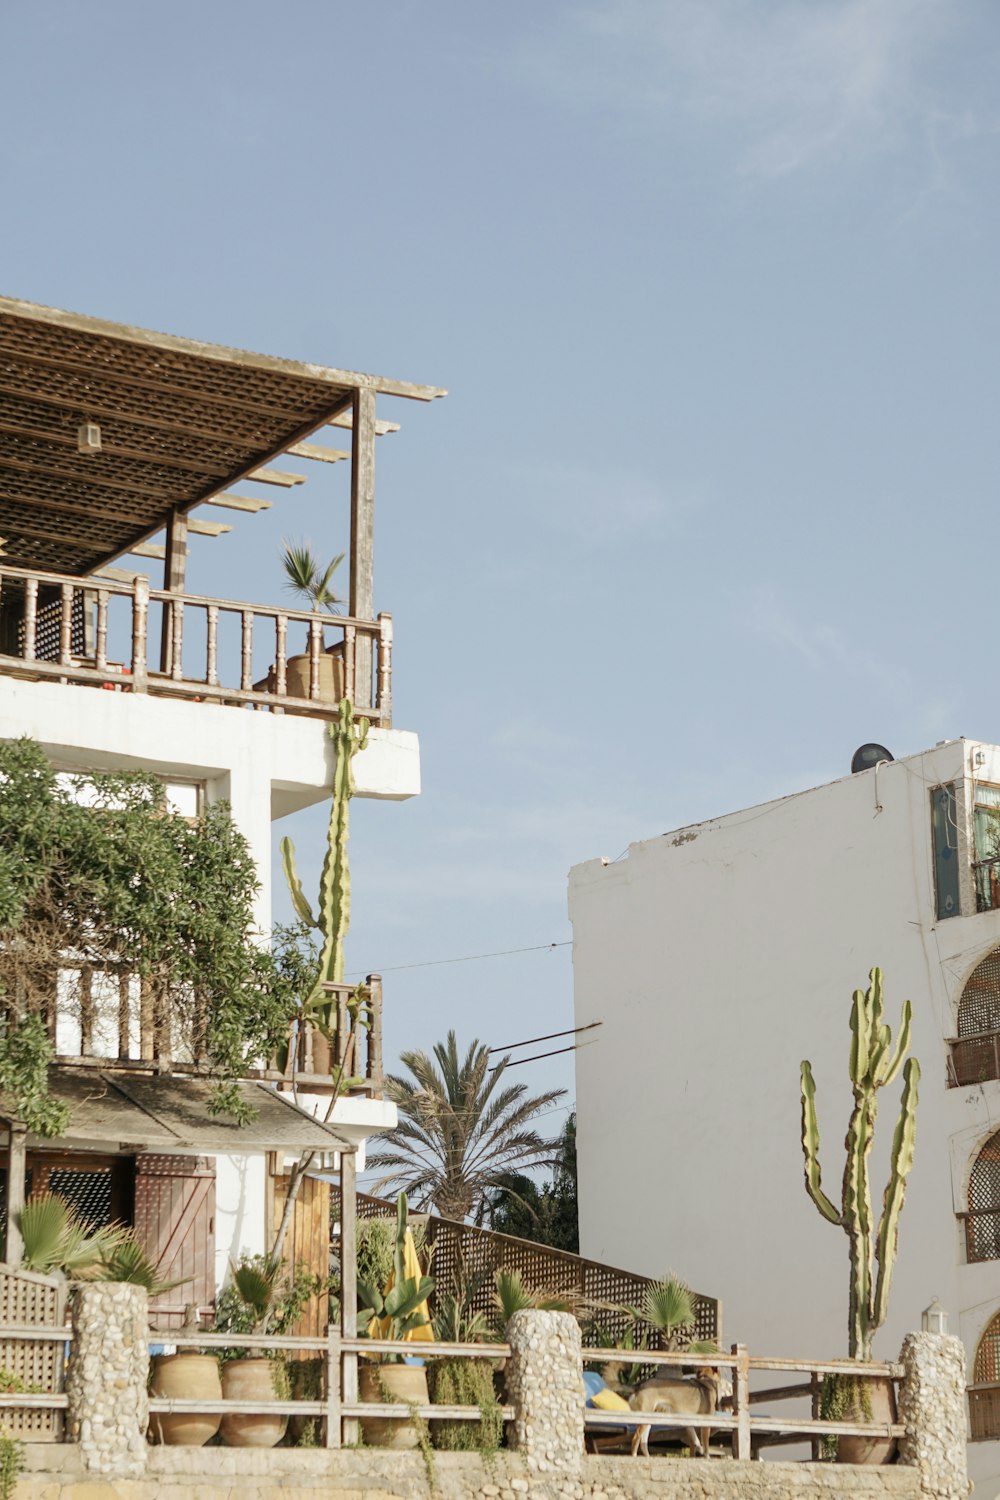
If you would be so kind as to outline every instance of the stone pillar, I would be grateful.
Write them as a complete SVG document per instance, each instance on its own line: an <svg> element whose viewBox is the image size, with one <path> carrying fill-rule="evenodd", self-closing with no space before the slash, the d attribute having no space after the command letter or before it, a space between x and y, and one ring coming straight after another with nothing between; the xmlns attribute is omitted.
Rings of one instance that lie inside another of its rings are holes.
<svg viewBox="0 0 1000 1500"><path fill-rule="evenodd" d="M78 1442L84 1467L92 1472L123 1477L139 1477L145 1470L147 1450L146 1431L148 1419L147 1373L149 1368L147 1306L147 1291L139 1286L111 1282L78 1285L72 1297L73 1340L66 1378L69 1440Z"/></svg>
<svg viewBox="0 0 1000 1500"><path fill-rule="evenodd" d="M909 1333L904 1340L900 1356L905 1372L899 1391L899 1419L907 1430L900 1442L900 1463L919 1468L921 1490L928 1500L967 1500L970 1488L967 1470L967 1444L965 1350L959 1338L927 1333Z"/></svg>
<svg viewBox="0 0 1000 1500"><path fill-rule="evenodd" d="M576 1319L569 1314L549 1311L525 1310L515 1313L507 1326L507 1338L512 1350L506 1373L508 1396L515 1409L515 1445L533 1471L571 1478L581 1472L584 1441L584 1404L581 1357L581 1333Z"/></svg>

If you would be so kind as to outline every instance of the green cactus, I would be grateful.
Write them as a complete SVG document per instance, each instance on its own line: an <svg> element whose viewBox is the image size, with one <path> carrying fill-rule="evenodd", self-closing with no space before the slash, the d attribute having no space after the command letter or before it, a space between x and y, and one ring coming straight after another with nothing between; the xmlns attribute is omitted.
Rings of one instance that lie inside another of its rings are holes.
<svg viewBox="0 0 1000 1500"><path fill-rule="evenodd" d="M366 746L370 723L364 716L355 723L351 701L342 700L337 721L329 726L336 750L326 853L321 874L317 915L305 896L296 870L294 847L289 837L282 838L280 846L283 869L295 910L302 921L319 933L323 941L314 986L303 1000L303 1009L320 1032L333 1044L336 1030L336 1004L323 992L324 983L344 981L344 944L350 921L350 877L348 857L349 802L355 790L352 766L353 757ZM352 1024L360 1018L364 1001L359 989L347 1006Z"/></svg>
<svg viewBox="0 0 1000 1500"><path fill-rule="evenodd" d="M877 966L871 971L868 991L854 991L851 1021L850 1073L855 1100L845 1141L846 1155L840 1209L822 1192L814 1077L808 1060L801 1063L802 1138L806 1190L823 1218L844 1228L850 1247L849 1353L852 1358L870 1360L873 1335L885 1320L898 1243L898 1225L914 1154L917 1095L921 1067L914 1056L902 1064L910 1044L912 1009L910 1000L904 1001L896 1046L893 1050L890 1026L883 1021L883 974ZM869 1158L874 1139L877 1114L877 1091L892 1082L903 1068L903 1093L893 1143L889 1175L878 1229L874 1231L869 1175Z"/></svg>

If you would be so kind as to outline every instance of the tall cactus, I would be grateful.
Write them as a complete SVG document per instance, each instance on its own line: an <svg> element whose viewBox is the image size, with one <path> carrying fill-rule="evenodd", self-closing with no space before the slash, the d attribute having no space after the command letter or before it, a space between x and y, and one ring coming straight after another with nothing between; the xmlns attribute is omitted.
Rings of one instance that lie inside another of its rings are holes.
<svg viewBox="0 0 1000 1500"><path fill-rule="evenodd" d="M854 991L851 1019L850 1073L855 1101L844 1142L847 1155L839 1210L822 1190L814 1080L810 1061L801 1062L802 1139L806 1190L822 1216L845 1230L850 1243L850 1286L849 1353L852 1358L870 1360L873 1335L885 1320L898 1242L898 1225L914 1154L917 1095L921 1067L914 1056L902 1064L910 1044L912 1005L908 999L903 1004L897 1044L893 1050L890 1026L883 1021L883 973L878 967L871 970L869 989ZM878 1229L874 1230L869 1175L869 1157L874 1139L877 1111L877 1091L892 1082L903 1067L903 1094L893 1140L890 1168Z"/></svg>
<svg viewBox="0 0 1000 1500"><path fill-rule="evenodd" d="M369 720L363 717L355 723L352 703L345 698L341 703L337 721L329 726L335 748L335 761L326 851L320 879L318 913L314 914L297 874L294 847L289 837L282 838L280 845L282 864L294 907L302 922L321 935L322 945L316 977L311 991L303 1000L303 1009L321 1032L332 1042L336 1024L336 1005L324 994L323 985L327 982L342 982L344 973L344 944L350 921L350 877L348 857L349 819L349 802L355 790L352 763L354 757L367 743Z"/></svg>

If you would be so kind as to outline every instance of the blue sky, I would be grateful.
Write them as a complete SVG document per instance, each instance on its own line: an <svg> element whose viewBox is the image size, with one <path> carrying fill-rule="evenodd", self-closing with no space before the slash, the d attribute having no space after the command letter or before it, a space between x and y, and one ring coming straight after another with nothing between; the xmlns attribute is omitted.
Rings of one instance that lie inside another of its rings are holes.
<svg viewBox="0 0 1000 1500"><path fill-rule="evenodd" d="M354 804L352 968L386 971L387 1055L456 1031L498 1044L572 1025L570 948L459 965L397 966L569 939L564 893L568 866L662 831L843 774L858 743L876 738L901 755L958 734L1000 739L988 577L997 474L998 218L1000 11L986 0L585 0L504 5L172 0L172 4L7 0L0 22L0 290L7 294L191 336L449 387L446 402L385 406L403 429L378 445L376 601L396 617L395 722L422 735L424 796L408 805ZM306 535L331 554L346 542L347 475L331 470L193 554L191 588L272 602L282 535ZM318 866L322 827L315 813L291 820L306 869ZM572 1083L571 1063L561 1058L521 1070L536 1087Z"/></svg>

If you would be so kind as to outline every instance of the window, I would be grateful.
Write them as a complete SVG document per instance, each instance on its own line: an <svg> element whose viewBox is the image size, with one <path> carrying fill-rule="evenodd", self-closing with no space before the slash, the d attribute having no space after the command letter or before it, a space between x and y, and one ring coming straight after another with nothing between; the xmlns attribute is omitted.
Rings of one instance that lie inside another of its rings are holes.
<svg viewBox="0 0 1000 1500"><path fill-rule="evenodd" d="M936 912L939 920L960 915L960 874L958 854L955 783L949 783L933 790L931 794L933 851L935 872Z"/></svg>
<svg viewBox="0 0 1000 1500"><path fill-rule="evenodd" d="M969 1391L970 1421L970 1440L988 1440L1000 1438L1000 1389L989 1388L1000 1381L1000 1311L989 1322L980 1340L976 1353L973 1376L973 1384Z"/></svg>
<svg viewBox="0 0 1000 1500"><path fill-rule="evenodd" d="M957 1013L957 1039L951 1046L950 1082L952 1086L966 1086L1000 1078L1000 947L990 952L974 969L963 990Z"/></svg>
<svg viewBox="0 0 1000 1500"><path fill-rule="evenodd" d="M977 911L1000 909L1000 786L976 782L974 796L975 871Z"/></svg>
<svg viewBox="0 0 1000 1500"><path fill-rule="evenodd" d="M967 1258L970 1263L1000 1259L1000 1132L996 1132L982 1147L970 1174L968 1193L968 1211L965 1217Z"/></svg>

